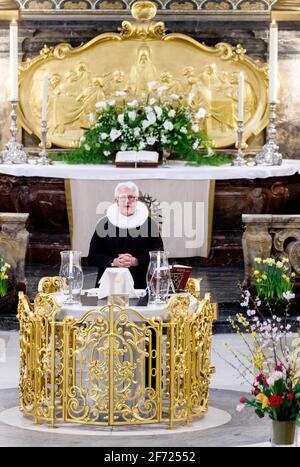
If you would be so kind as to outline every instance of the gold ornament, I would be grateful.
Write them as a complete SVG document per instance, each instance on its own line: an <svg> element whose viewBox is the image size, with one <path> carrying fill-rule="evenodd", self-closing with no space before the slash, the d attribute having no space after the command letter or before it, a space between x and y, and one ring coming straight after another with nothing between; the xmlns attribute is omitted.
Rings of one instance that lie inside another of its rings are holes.
<svg viewBox="0 0 300 467"><path fill-rule="evenodd" d="M20 292L19 296L18 317L20 325L20 410L37 423L48 422L53 427L65 422L93 425L127 425L151 423L167 423L170 429L183 423L187 425L194 417L203 415L208 409L209 385L212 370L210 363L212 325L216 312L215 305L211 304L209 293L198 304L198 310L190 315L188 295L174 296L167 309L165 322L161 317L147 318L134 309L110 305L89 310L79 320L69 316L60 318L60 307L51 294L39 293L36 297L34 305ZM49 290L50 278L45 278L39 283ZM195 288L199 290L199 285L194 284ZM52 285L58 279L53 278Z"/></svg>

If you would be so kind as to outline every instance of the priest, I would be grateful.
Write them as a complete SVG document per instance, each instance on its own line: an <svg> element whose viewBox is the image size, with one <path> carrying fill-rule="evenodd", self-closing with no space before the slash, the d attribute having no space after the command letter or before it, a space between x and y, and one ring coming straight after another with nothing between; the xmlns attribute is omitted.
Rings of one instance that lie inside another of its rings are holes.
<svg viewBox="0 0 300 467"><path fill-rule="evenodd" d="M163 244L157 225L149 215L148 209L146 205L138 200L139 192L137 185L132 182L124 182L118 184L115 189L115 202L108 208L106 216L102 217L98 223L90 244L89 255L89 262L98 266L98 273L96 283L96 287L98 287L100 278L107 267L117 267L128 268L132 275L134 282L134 288L139 289L146 288L146 277L149 261L149 251L163 250Z"/></svg>

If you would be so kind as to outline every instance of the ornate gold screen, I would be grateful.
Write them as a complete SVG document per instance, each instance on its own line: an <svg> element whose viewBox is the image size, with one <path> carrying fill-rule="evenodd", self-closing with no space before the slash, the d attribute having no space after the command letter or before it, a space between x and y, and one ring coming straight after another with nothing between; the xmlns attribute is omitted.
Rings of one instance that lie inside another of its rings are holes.
<svg viewBox="0 0 300 467"><path fill-rule="evenodd" d="M172 93L180 96L182 100L197 108L204 107L207 113L202 125L218 148L227 147L235 143L239 72L243 71L245 78L245 140L259 133L267 125L267 66L253 60L245 55L245 50L239 44L235 47L225 43L220 43L213 47L206 46L185 35L176 33L166 34L164 22L151 21L156 13L156 6L150 2L136 2L132 8L133 21L123 21L120 33L104 33L84 45L74 49L68 44L60 44L53 48L43 47L39 56L21 66L20 71L20 99L19 112L23 127L30 133L40 137L42 96L42 87L45 71L49 77L48 120L48 142L52 145L67 148L76 147L83 133L82 127L89 127L89 115L94 112L96 103L108 99L116 99L116 92L126 90L132 99L142 97L147 91L149 82L154 81L154 90L163 87L161 98Z"/></svg>

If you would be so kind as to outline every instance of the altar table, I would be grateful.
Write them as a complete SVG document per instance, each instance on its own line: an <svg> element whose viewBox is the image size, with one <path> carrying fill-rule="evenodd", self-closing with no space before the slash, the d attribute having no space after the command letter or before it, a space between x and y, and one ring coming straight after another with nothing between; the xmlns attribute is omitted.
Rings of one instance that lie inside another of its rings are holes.
<svg viewBox="0 0 300 467"><path fill-rule="evenodd" d="M73 247L86 251L89 238L97 221L94 206L92 213L94 217L86 228L86 201L90 196L97 199L98 194L88 187L97 186L96 190L105 190L104 184L108 183L112 187L122 180L135 180L139 186L147 185L147 191L161 203L162 195L154 192L154 187L163 190L163 183L174 191L166 190L173 201L175 195L179 196L179 183L186 184L188 188L182 192L196 201L204 203L207 223L204 229L205 241L201 250L180 251L176 245L177 257L198 256L202 255L201 265L242 264L242 249L241 244L242 226L241 217L242 213L286 213L300 214L300 193L299 187L300 160L284 160L282 166L266 167L259 166L233 167L229 165L218 167L205 166L201 167L189 166L182 162L169 163L169 168L154 168L122 169L109 165L69 165L62 163L55 163L50 166L35 165L32 161L25 165L0 165L0 212L30 212L28 229L30 233L29 250L29 261L55 263L59 262L59 251L70 248L69 235L73 230ZM210 231L212 227L212 213L214 216L212 250L209 259L205 261L210 245ZM84 249L75 237L79 233L86 237ZM111 188L105 194L106 201L111 201L114 192ZM205 196L201 196L200 189L191 187L201 187ZM80 196L85 185L85 197ZM83 209L77 209L78 203L82 203ZM85 229L77 229L77 222L80 228L84 223ZM216 190L214 194L214 181L216 181ZM73 209L70 201L73 196ZM172 249L167 246L172 256ZM69 224L67 214L67 203L69 218ZM75 227L72 231L72 220ZM205 203L208 199L210 206Z"/></svg>
<svg viewBox="0 0 300 467"><path fill-rule="evenodd" d="M160 180L212 180L239 179L243 178L250 179L292 175L300 172L300 160L284 160L281 166L254 166L234 167L229 164L216 167L210 166L193 166L181 161L170 161L168 168L159 167L157 168L117 168L110 164L104 165L82 164L74 165L61 162L55 162L49 166L36 165L34 160L30 160L28 164L13 165L9 164L0 164L0 173L18 176L53 177L57 178L87 180L115 180L117 181L134 179L139 180L145 179Z"/></svg>

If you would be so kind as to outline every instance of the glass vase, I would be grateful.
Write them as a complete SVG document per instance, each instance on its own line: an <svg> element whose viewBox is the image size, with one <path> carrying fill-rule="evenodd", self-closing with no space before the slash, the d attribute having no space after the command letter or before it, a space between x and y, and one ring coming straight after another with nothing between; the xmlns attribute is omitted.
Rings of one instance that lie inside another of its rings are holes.
<svg viewBox="0 0 300 467"><path fill-rule="evenodd" d="M62 292L66 297L64 301L65 304L75 304L79 303L80 299L81 292L83 285L83 273L81 265L81 251L61 251L61 265L59 274L62 278Z"/></svg>
<svg viewBox="0 0 300 467"><path fill-rule="evenodd" d="M150 259L147 274L147 286L149 298L148 304L163 304L167 302L169 292L171 283L171 278L167 251L150 251L149 253Z"/></svg>
<svg viewBox="0 0 300 467"><path fill-rule="evenodd" d="M297 430L296 421L293 420L289 421L284 421L272 420L271 447L297 447Z"/></svg>

